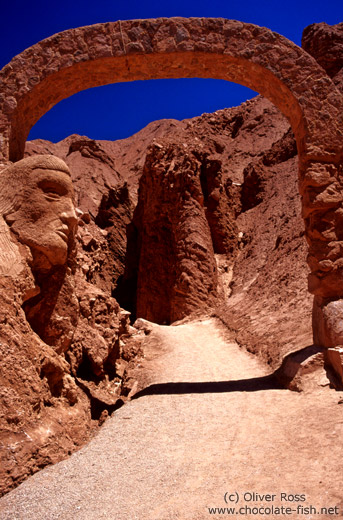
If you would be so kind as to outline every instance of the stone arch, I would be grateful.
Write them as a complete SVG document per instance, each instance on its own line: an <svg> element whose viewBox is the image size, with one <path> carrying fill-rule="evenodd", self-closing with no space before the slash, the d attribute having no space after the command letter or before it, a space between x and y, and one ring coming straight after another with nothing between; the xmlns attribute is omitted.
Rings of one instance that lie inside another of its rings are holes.
<svg viewBox="0 0 343 520"><path fill-rule="evenodd" d="M64 31L38 43L14 58L0 73L2 88L0 99L0 152L4 160L16 161L23 156L25 141L31 128L40 117L61 100L81 90L110 83L146 79L192 77L224 79L242 84L255 90L271 100L289 120L296 138L299 156L300 191L302 196L306 235L309 245L310 289L316 296L320 310L328 301L343 298L343 268L340 264L343 236L341 231L343 216L341 187L343 100L331 80L311 56L287 39L265 28L232 20L199 18L161 18L159 19L111 22Z"/></svg>
<svg viewBox="0 0 343 520"><path fill-rule="evenodd" d="M287 39L265 28L226 19L204 19L162 18L150 20L118 21L68 30L41 41L14 58L0 73L3 88L0 103L2 141L1 151L5 159L18 160L23 156L24 143L31 128L50 108L63 99L84 89L116 82L163 78L198 77L224 79L245 85L267 97L280 109L289 120L296 137L299 154L313 159L336 160L342 153L342 132L340 126L343 120L341 103L337 103L337 93L330 79L311 56Z"/></svg>

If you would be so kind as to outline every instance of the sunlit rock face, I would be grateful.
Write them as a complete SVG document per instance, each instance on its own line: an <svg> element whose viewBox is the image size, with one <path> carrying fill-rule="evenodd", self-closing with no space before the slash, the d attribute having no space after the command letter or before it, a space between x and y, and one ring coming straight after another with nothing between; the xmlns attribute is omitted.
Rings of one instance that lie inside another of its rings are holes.
<svg viewBox="0 0 343 520"><path fill-rule="evenodd" d="M66 264L68 253L71 249L74 239L78 220L75 209L73 188L69 170L66 164L61 160L52 156L37 156L32 158L23 160L4 170L1 179L3 184L10 185L10 179L16 183L15 190L12 196L12 200L9 192L2 192L9 202L10 206L3 214L6 222L19 241L29 247L34 257L44 255L51 266Z"/></svg>
<svg viewBox="0 0 343 520"><path fill-rule="evenodd" d="M20 253L15 260L15 245L14 235L20 243L29 247L36 266L38 270L46 270L55 265L66 265L68 253L73 246L77 222L77 217L74 204L74 193L69 170L66 164L61 160L52 156L43 155L25 159L3 170L0 179L1 190L0 195L1 228L2 252L3 257L0 266L0 273L5 274L11 270L16 270L16 265L21 263ZM13 257L13 263L5 260L8 255Z"/></svg>
<svg viewBox="0 0 343 520"><path fill-rule="evenodd" d="M333 78L338 74L343 67L343 22L335 25L329 25L324 22L311 24L304 29L302 37L302 47L315 58L318 63L322 66L330 77Z"/></svg>
<svg viewBox="0 0 343 520"><path fill-rule="evenodd" d="M126 366L139 347L132 346L125 348L129 337L129 313L123 311L111 296L111 282L101 284L102 288L87 280L88 269L94 269L96 262L87 250L87 231L81 226L78 239L76 235L79 217L83 213L75 207L75 196L70 170L62 159L49 155L36 155L17 162L2 171L0 179L0 309L0 344L2 364L0 419L3 445L12 447L1 452L1 492L5 492L40 467L59 460L69 454L88 439L91 432L115 407L122 392L122 384ZM92 242L97 243L97 235L102 233L93 232ZM126 385L126 394L131 388Z"/></svg>

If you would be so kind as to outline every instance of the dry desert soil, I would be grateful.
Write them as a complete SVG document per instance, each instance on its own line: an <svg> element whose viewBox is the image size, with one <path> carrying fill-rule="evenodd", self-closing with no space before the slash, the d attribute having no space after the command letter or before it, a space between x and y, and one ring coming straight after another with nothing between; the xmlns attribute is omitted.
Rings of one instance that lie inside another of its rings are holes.
<svg viewBox="0 0 343 520"><path fill-rule="evenodd" d="M309 384L310 390L299 393L279 388L264 365L255 357L239 348L219 321L212 318L171 326L150 325L152 330L145 340L145 355L140 369L144 375L145 389L138 391L132 400L114 413L91 442L69 458L36 474L0 500L0 517L4 520L72 520L200 520L212 518L260 518L325 519L342 517L343 502L341 497L343 466L341 451L343 420L338 418L343 402L340 394L329 389L319 372ZM275 514L264 515L272 507ZM225 508L236 508L234 512Z"/></svg>

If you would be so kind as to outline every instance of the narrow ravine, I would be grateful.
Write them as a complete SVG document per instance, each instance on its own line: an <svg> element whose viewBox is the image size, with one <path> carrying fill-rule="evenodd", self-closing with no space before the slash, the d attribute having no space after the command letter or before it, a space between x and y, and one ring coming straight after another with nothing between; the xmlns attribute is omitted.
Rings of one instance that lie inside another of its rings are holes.
<svg viewBox="0 0 343 520"><path fill-rule="evenodd" d="M324 386L310 393L297 393L278 388L268 377L268 371L258 360L227 339L225 331L219 322L209 319L176 326L154 326L145 344L145 357L142 368L149 383L133 400L115 412L92 441L68 459L38 473L0 500L0 518L4 520L63 520L199 520L211 518L264 518L264 514L243 514L241 507L290 507L293 511L289 515L269 514L266 518L340 518L323 513L305 514L306 507L342 507L341 489L343 469L341 442L343 431L341 395ZM236 512L221 511L212 508L236 507ZM240 498L236 505L227 498L231 496ZM266 494L275 498L265 500ZM305 498L296 500L295 495Z"/></svg>

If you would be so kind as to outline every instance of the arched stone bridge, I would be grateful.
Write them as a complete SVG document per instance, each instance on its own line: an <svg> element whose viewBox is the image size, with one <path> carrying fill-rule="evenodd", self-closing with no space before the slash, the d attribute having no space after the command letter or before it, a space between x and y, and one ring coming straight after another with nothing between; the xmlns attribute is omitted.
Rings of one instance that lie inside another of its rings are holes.
<svg viewBox="0 0 343 520"><path fill-rule="evenodd" d="M310 267L309 288L315 295L315 340L327 346L343 344L343 334L337 330L337 316L343 316L343 238L342 177L343 142L343 99L328 76L312 57L287 39L265 28L232 20L199 18L162 18L149 20L119 21L68 30L41 41L14 58L1 72L0 119L0 158L15 161L23 157L25 141L31 128L47 111L64 98L87 88L118 82L148 79L196 77L223 79L239 83L255 90L272 101L289 120L296 139L299 155L300 192L302 196L306 235L309 245L308 263Z"/></svg>
<svg viewBox="0 0 343 520"><path fill-rule="evenodd" d="M1 71L2 95L0 100L2 141L1 151L5 158L16 161L23 156L24 143L32 126L53 106L61 100L87 88L118 82L162 78L198 77L224 79L250 87L271 100L285 115L290 121L297 140L299 153L314 159L334 161L342 154L342 113L333 84L312 57L287 39L265 28L226 19L202 19L162 18L154 20L121 21L94 25L64 31L38 43L17 56Z"/></svg>

